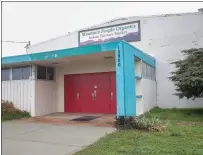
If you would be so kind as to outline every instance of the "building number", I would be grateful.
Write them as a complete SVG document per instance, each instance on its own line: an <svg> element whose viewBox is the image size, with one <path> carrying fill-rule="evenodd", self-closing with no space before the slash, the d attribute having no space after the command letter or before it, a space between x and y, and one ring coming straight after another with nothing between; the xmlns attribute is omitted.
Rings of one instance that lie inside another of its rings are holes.
<svg viewBox="0 0 203 155"><path fill-rule="evenodd" d="M118 67L120 67L120 49L118 47Z"/></svg>

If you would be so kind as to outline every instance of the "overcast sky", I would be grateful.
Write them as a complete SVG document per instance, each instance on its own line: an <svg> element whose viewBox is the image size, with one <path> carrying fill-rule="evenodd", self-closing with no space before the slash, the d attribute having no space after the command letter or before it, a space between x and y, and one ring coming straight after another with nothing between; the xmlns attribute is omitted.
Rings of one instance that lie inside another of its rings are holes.
<svg viewBox="0 0 203 155"><path fill-rule="evenodd" d="M127 3L109 2L55 2L3 2L2 5L2 33L3 31L2 38L3 41L31 41L31 44L33 44L53 38L59 36L67 34L69 32L73 31L89 26L120 17L135 16L150 15L170 13L193 12L197 12L197 9L203 8L203 2L190 3L184 2L179 3L177 2L150 2L129 2ZM24 48L25 44L20 44L2 43L2 55L5 56L17 55L26 53Z"/></svg>

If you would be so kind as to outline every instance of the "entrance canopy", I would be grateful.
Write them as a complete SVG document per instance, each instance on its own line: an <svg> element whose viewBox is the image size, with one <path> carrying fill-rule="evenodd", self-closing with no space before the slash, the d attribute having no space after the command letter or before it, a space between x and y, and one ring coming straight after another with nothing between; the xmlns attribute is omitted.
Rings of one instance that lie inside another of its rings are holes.
<svg viewBox="0 0 203 155"><path fill-rule="evenodd" d="M74 48L64 49L56 50L52 51L42 52L31 54L20 55L4 57L2 59L2 65L4 66L18 64L23 63L23 64L27 63L31 64L30 63L34 62L50 60L58 59L67 57L84 55L96 53L100 52L115 51L118 47L121 44L126 46L133 51L133 52L135 56L136 57L140 59L146 63L154 67L155 67L155 59L138 49L134 47L126 42L122 41L118 42L112 42L100 44L84 46L82 46Z"/></svg>
<svg viewBox="0 0 203 155"><path fill-rule="evenodd" d="M32 54L21 55L6 57L2 57L2 64L3 68L8 67L12 67L21 65L36 64L44 63L49 62L60 62L61 59L72 57L85 55L87 56L93 54L105 52L115 52L115 58L116 80L116 94L117 94L116 98L117 102L116 101L117 109L117 116L136 116L136 82L135 78L136 78L135 64L134 62L135 58L141 62L143 62L154 68L155 68L155 59L138 49L134 47L128 43L123 41L119 41L115 42L111 42L93 45L83 46L73 48L56 50Z"/></svg>

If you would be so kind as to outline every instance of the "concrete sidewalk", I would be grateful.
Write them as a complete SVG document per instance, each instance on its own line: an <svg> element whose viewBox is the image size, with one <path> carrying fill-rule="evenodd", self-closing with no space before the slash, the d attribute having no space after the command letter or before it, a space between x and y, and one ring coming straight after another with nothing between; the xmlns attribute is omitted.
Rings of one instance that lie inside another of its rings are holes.
<svg viewBox="0 0 203 155"><path fill-rule="evenodd" d="M12 121L8 122L2 122L2 154L5 155L68 155L73 153L94 142L104 135L115 131L115 128L105 127L84 126L64 125L51 124L37 123L33 123L17 121Z"/></svg>

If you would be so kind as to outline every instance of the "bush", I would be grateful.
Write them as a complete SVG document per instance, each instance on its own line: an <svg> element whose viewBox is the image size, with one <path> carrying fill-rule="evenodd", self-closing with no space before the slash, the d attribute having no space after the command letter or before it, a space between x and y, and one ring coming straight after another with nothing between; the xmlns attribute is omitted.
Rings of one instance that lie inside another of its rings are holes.
<svg viewBox="0 0 203 155"><path fill-rule="evenodd" d="M30 117L30 114L26 111L22 111L14 107L13 103L11 102L2 100L1 102L2 114L2 120L10 120L23 118L28 117Z"/></svg>
<svg viewBox="0 0 203 155"><path fill-rule="evenodd" d="M116 118L115 125L117 128L118 129L135 129L149 131L156 131L160 132L165 130L166 128L166 123L156 118L148 118L144 116L141 116L137 117L120 117Z"/></svg>

